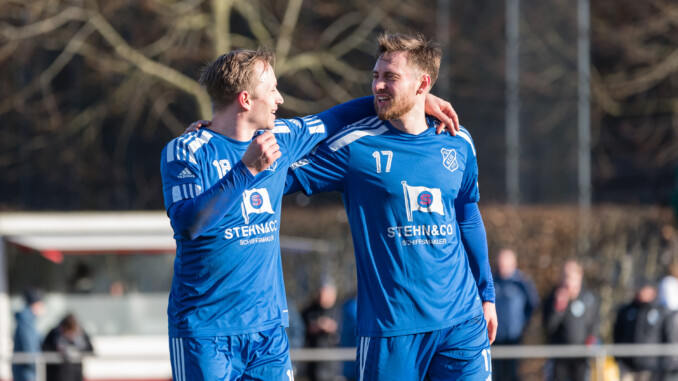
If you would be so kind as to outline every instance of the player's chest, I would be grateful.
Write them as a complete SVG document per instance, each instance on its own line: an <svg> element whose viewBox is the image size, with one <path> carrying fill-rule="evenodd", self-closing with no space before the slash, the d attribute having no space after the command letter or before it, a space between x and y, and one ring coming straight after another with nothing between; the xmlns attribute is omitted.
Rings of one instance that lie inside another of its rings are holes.
<svg viewBox="0 0 678 381"><path fill-rule="evenodd" d="M236 164L242 159L245 149L239 150L228 149L221 147L210 147L208 154L204 156L201 165L206 190L218 182L231 171ZM279 182L284 182L287 164L283 164L284 158L282 157L256 176L254 187L276 188Z"/></svg>
<svg viewBox="0 0 678 381"><path fill-rule="evenodd" d="M460 146L452 144L436 144L418 143L408 144L404 142L375 141L371 142L367 141L360 144L352 145L349 155L348 180L351 186L385 197L402 197L404 188L411 187L423 187L439 189L443 197L452 200L456 197L461 187L466 167L466 160L465 153Z"/></svg>

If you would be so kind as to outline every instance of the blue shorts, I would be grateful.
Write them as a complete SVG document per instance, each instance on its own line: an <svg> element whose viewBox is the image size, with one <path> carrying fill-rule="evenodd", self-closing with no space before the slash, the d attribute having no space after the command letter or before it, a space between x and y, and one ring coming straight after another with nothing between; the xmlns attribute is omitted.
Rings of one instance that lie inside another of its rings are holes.
<svg viewBox="0 0 678 381"><path fill-rule="evenodd" d="M358 381L399 380L491 380L491 367L490 346L485 319L481 316L451 327L435 331L417 334L389 337L361 337L357 353L357 377Z"/></svg>
<svg viewBox="0 0 678 381"><path fill-rule="evenodd" d="M169 338L172 372L174 381L185 381L250 380L258 380L263 381L274 380L293 381L293 372L289 354L289 343L284 327L279 327L266 331L240 335L198 338Z"/></svg>

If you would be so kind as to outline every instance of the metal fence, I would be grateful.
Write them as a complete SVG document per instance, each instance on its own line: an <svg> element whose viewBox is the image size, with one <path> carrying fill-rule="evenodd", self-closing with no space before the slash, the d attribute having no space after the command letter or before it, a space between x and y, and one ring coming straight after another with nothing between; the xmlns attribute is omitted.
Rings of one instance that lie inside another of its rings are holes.
<svg viewBox="0 0 678 381"><path fill-rule="evenodd" d="M606 358L610 356L617 357L653 357L678 356L678 344L617 344L613 345L596 345L592 346L580 345L532 345L510 346L493 346L491 350L492 359L545 359L568 358L588 358L592 359L597 380L605 380L604 367ZM350 348L303 348L290 350L292 361L299 362L351 361L356 360L356 348ZM11 356L0 356L0 363L23 364L36 364L36 381L45 381L46 364L57 364L65 362L63 355L53 352L43 353L15 353ZM149 355L145 356L133 355L93 355L95 356L76 357L67 359L72 363L85 361L89 358L95 358L101 361L117 361L164 360L169 362L169 356L161 355Z"/></svg>

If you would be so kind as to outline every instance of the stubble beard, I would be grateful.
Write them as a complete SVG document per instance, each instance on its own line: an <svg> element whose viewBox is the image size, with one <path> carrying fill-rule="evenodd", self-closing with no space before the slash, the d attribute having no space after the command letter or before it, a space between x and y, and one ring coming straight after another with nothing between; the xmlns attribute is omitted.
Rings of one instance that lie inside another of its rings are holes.
<svg viewBox="0 0 678 381"><path fill-rule="evenodd" d="M391 120L398 119L412 110L415 104L415 98L413 97L402 96L398 97L391 97L391 104L386 108L379 108L377 98L375 95L374 99L374 103L375 109L380 120Z"/></svg>

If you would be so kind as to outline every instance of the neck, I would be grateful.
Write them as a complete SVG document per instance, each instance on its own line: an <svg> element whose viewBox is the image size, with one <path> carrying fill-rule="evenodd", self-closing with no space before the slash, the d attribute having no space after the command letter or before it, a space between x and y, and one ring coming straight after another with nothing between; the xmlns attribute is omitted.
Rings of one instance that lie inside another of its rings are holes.
<svg viewBox="0 0 678 381"><path fill-rule="evenodd" d="M210 129L218 133L238 141L246 142L252 140L257 128L249 123L248 122L244 112L241 112L233 107L228 107L226 109L214 112Z"/></svg>
<svg viewBox="0 0 678 381"><path fill-rule="evenodd" d="M389 120L390 123L396 128L403 132L414 135L418 135L428 129L428 125L426 121L424 106L424 100L422 96L421 101L416 102L413 108L399 118Z"/></svg>

